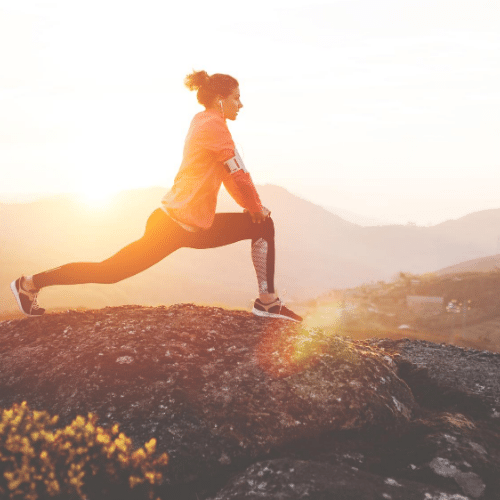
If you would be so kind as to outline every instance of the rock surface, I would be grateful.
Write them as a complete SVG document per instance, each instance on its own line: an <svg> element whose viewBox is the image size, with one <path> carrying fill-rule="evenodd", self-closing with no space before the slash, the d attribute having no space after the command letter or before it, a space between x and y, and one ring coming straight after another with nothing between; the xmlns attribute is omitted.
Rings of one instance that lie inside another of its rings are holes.
<svg viewBox="0 0 500 500"><path fill-rule="evenodd" d="M376 340L368 341L368 345L386 348L391 354L397 354L400 373L419 390L414 394L427 406L435 408L445 407L449 408L454 407L458 410L473 414L478 417L500 421L500 385L498 379L498 367L499 357L497 353L463 348L451 345L439 345L424 341L412 341L406 339L398 341Z"/></svg>
<svg viewBox="0 0 500 500"><path fill-rule="evenodd" d="M383 499L402 500L465 500L465 496L458 494L447 494L435 488L419 483L371 474L352 467L331 465L323 462L305 461L286 459L277 459L253 464L242 474L233 478L230 482L213 500L255 500L265 498L277 498L284 500L314 499L371 500Z"/></svg>
<svg viewBox="0 0 500 500"><path fill-rule="evenodd" d="M500 355L417 341L370 340L357 342L285 321L259 319L247 312L184 304L167 308L130 306L51 314L38 318L0 322L0 408L25 400L33 408L60 415L62 426L79 414L96 413L102 426L117 422L138 446L156 436L159 452L167 451L171 459L165 471L164 498L193 499L273 498L414 499L498 499L500 462L499 387Z"/></svg>

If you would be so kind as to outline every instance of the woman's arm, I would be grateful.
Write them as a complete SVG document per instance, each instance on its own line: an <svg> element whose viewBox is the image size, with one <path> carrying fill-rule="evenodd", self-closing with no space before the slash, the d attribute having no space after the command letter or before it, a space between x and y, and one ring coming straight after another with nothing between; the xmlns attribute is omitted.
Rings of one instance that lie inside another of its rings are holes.
<svg viewBox="0 0 500 500"><path fill-rule="evenodd" d="M238 204L252 214L262 214L264 209L262 205L258 194L250 175L246 169L236 150L232 156L223 161L225 171L223 178L224 185L229 193Z"/></svg>

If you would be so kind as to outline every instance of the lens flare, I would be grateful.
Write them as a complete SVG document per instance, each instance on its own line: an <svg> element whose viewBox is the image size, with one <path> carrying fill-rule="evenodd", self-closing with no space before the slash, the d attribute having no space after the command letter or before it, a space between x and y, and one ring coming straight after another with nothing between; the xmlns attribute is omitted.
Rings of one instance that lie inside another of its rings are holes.
<svg viewBox="0 0 500 500"><path fill-rule="evenodd" d="M303 322L303 325L308 328L324 328L329 329L334 327L337 331L342 321L343 313L343 305L341 301L333 302L316 306L316 307L313 311L309 312Z"/></svg>
<svg viewBox="0 0 500 500"><path fill-rule="evenodd" d="M305 370L314 365L321 355L332 352L332 350L338 349L341 329L342 308L337 304L329 304L328 306L317 308L313 314L307 316L303 324L291 326L287 325L280 328L270 325L263 337L257 349L257 362L262 369L275 378L282 378Z"/></svg>

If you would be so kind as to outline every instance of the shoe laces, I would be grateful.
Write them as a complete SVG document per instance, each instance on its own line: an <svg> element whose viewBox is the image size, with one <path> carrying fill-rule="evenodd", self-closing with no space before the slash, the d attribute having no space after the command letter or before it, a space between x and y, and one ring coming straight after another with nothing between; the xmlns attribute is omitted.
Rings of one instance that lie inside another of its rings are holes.
<svg viewBox="0 0 500 500"><path fill-rule="evenodd" d="M30 298L32 301L31 308L32 310L36 310L40 309L40 307L37 301L38 292L33 292L30 294Z"/></svg>
<svg viewBox="0 0 500 500"><path fill-rule="evenodd" d="M284 289L282 294L281 292L280 295L278 298L278 299L280 303L280 307L279 311L281 314L281 310L284 308L286 309L285 303L282 298L283 295L284 297L287 293L286 289L285 291Z"/></svg>
<svg viewBox="0 0 500 500"><path fill-rule="evenodd" d="M29 291L25 290L21 285L22 294L23 293L28 296L28 297L31 302L31 308L32 310L36 310L40 309L40 307L37 301L37 298L39 291L38 289Z"/></svg>

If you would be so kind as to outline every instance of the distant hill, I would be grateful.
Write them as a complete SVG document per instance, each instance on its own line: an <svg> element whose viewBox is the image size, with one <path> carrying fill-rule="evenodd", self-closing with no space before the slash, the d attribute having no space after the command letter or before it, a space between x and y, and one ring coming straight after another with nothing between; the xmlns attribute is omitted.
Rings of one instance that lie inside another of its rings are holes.
<svg viewBox="0 0 500 500"><path fill-rule="evenodd" d="M333 291L320 297L312 302L307 316L316 318L317 326L325 327L332 323L329 316L324 312L333 311L343 300L348 304L343 317L345 330L348 335L355 338L364 338L368 336L398 336L448 343L481 350L500 352L500 269L487 272L468 272L448 274L430 273L420 275L402 274L396 281L364 285L349 290ZM408 296L435 297L442 299L437 307L433 304L417 306L415 302L408 302ZM400 325L407 325L410 329L400 330Z"/></svg>
<svg viewBox="0 0 500 500"><path fill-rule="evenodd" d="M441 269L464 261L490 256L497 253L500 230L500 210L488 210L430 227L402 226L384 226L362 227L338 216L277 186L267 185L258 187L263 203L271 210L276 224L277 259L276 284L281 295L286 291L285 300L303 300L313 298L333 288L353 287L363 283L390 279L400 272L423 273ZM96 210L69 196L58 196L23 204L0 204L0 292L0 313L12 313L17 310L8 287L9 282L24 273L30 274L73 261L102 260L142 235L147 218L158 205L167 188L157 187L122 192L106 207ZM210 250L181 249L147 271L114 285L86 285L71 287L55 287L44 290L39 300L48 307L102 307L108 305L134 304L152 305L191 302L232 307L248 307L256 294L256 282L250 256L249 242L241 242L228 247ZM237 211L241 210L223 189L219 197L218 211Z"/></svg>
<svg viewBox="0 0 500 500"><path fill-rule="evenodd" d="M341 208L329 205L322 205L325 209L334 214L349 222L362 226L380 226L389 225L393 224L390 221L377 218L369 217L360 214Z"/></svg>
<svg viewBox="0 0 500 500"><path fill-rule="evenodd" d="M444 268L435 272L438 275L459 274L469 272L488 272L500 270L500 254L494 255L468 261Z"/></svg>

